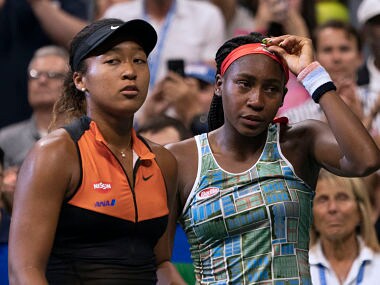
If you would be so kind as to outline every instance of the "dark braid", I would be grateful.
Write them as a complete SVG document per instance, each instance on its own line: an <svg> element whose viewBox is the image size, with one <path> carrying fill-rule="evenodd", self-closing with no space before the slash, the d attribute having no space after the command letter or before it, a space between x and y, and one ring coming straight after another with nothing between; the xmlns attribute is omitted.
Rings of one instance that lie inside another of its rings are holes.
<svg viewBox="0 0 380 285"><path fill-rule="evenodd" d="M231 39L224 43L218 50L215 58L217 69L217 74L220 74L221 70L221 65L224 60L231 52L233 50L242 45L253 43L261 43L264 38L265 38L262 34L258 33L252 33L245 36L239 36ZM224 114L223 110L222 97L214 94L210 107L208 115L208 127L210 131L214 130L220 127L224 124Z"/></svg>

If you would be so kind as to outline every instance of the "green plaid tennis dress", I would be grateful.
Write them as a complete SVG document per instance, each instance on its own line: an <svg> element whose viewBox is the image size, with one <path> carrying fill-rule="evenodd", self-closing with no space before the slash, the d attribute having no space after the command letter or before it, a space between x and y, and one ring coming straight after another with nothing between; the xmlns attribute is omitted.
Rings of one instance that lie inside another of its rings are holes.
<svg viewBox="0 0 380 285"><path fill-rule="evenodd" d="M191 254L195 268L195 273L198 284L261 284L282 285L311 284L308 260L309 230L312 220L312 199L314 194L311 188L295 174L292 166L282 154L278 140L280 124L270 124L268 131L266 144L258 161L247 171L240 173L230 173L220 167L212 154L206 133L196 137L198 152L198 171L196 181L179 220L189 239Z"/></svg>

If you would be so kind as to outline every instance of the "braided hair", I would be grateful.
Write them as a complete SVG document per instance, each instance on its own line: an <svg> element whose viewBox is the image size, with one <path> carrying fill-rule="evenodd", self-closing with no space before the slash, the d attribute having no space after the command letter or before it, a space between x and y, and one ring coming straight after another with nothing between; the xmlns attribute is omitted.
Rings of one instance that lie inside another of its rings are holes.
<svg viewBox="0 0 380 285"><path fill-rule="evenodd" d="M217 67L217 74L221 74L221 65L224 60L232 51L240 46L247 44L254 43L261 43L265 37L259 33L254 32L247 35L235 37L227 41L218 49L215 59ZM208 125L209 131L215 130L220 127L224 124L224 114L223 110L222 97L217 95L214 93L210 107L208 115Z"/></svg>

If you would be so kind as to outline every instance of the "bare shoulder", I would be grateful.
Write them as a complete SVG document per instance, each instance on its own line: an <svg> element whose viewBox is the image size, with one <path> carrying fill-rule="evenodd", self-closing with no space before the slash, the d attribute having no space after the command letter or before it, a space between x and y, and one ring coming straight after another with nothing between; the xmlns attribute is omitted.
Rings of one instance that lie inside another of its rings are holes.
<svg viewBox="0 0 380 285"><path fill-rule="evenodd" d="M181 203L183 205L184 205L191 190L193 186L194 182L196 178L198 166L198 154L196 142L194 138L191 138L186 140L166 146L174 155L178 163L178 181Z"/></svg>
<svg viewBox="0 0 380 285"><path fill-rule="evenodd" d="M148 144L153 153L156 155L156 158L159 162L162 161L166 163L172 163L176 160L172 153L162 145L155 143L149 140L144 138L144 139Z"/></svg>
<svg viewBox="0 0 380 285"><path fill-rule="evenodd" d="M197 158L197 148L195 138L194 140L194 137L180 142L167 145L166 148L170 150L170 151L176 158L179 164L186 163L184 164L191 162L188 160L193 160Z"/></svg>
<svg viewBox="0 0 380 285"><path fill-rule="evenodd" d="M61 161L67 158L72 154L76 154L76 149L75 144L68 133L63 129L58 129L53 132L38 140L32 149L30 155L35 156L35 155L43 157L43 156L48 155L50 160L56 160Z"/></svg>
<svg viewBox="0 0 380 285"><path fill-rule="evenodd" d="M27 156L20 170L19 179L17 180L22 180L24 184L29 185L38 189L48 189L54 187L63 191L61 192L69 191L77 185L80 174L79 158L74 141L70 137L68 133L63 129L58 129L39 140L34 146Z"/></svg>

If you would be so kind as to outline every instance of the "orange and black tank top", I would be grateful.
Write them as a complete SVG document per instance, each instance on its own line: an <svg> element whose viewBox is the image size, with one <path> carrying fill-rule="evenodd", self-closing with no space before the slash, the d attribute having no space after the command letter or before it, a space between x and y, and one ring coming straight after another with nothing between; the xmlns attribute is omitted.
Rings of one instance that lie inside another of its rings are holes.
<svg viewBox="0 0 380 285"><path fill-rule="evenodd" d="M134 153L138 158L134 166L134 185L131 185L120 163L107 146L94 121L87 117L83 117L64 127L77 145L81 166L81 181L74 194L66 199L62 206L53 246L46 273L49 284L89 284L93 285L104 284L110 285L129 284L157 284L154 248L158 240L164 232L167 224L168 211L166 187L163 176L152 152L142 138L138 137L133 129L132 136L132 145Z"/></svg>

